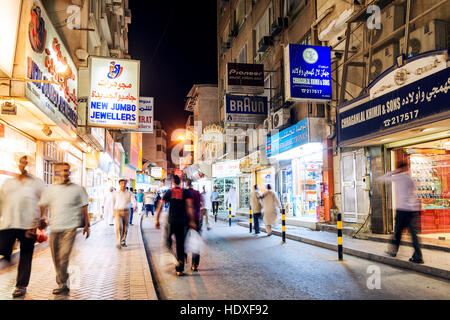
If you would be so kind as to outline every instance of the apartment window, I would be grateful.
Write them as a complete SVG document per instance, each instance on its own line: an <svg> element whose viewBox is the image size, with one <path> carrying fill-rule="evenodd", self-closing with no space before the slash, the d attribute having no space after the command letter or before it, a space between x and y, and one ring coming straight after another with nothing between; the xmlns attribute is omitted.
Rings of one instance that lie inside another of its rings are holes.
<svg viewBox="0 0 450 320"><path fill-rule="evenodd" d="M236 30L240 30L245 21L246 13L246 0L240 0L234 12L235 24L235 28Z"/></svg>
<svg viewBox="0 0 450 320"><path fill-rule="evenodd" d="M157 151L162 151L162 145L157 145Z"/></svg>
<svg viewBox="0 0 450 320"><path fill-rule="evenodd" d="M245 44L239 53L238 57L238 61L236 62L241 63L247 63L247 43L245 43Z"/></svg>
<svg viewBox="0 0 450 320"><path fill-rule="evenodd" d="M255 58L262 54L258 53L259 43L264 36L266 36L270 35L270 27L273 20L273 12L272 3L267 9L264 14L258 22L255 27L254 38L254 47L256 48L255 53Z"/></svg>
<svg viewBox="0 0 450 320"><path fill-rule="evenodd" d="M312 45L311 33L309 32L299 43L299 44L306 45Z"/></svg>
<svg viewBox="0 0 450 320"><path fill-rule="evenodd" d="M286 11L287 15L291 16L292 15L297 14L306 6L307 2L307 0L287 0L286 3Z"/></svg>
<svg viewBox="0 0 450 320"><path fill-rule="evenodd" d="M273 83L273 75L271 74L265 78L264 85L264 96L266 96L267 97L269 110L271 110L273 93L273 87L272 89Z"/></svg>

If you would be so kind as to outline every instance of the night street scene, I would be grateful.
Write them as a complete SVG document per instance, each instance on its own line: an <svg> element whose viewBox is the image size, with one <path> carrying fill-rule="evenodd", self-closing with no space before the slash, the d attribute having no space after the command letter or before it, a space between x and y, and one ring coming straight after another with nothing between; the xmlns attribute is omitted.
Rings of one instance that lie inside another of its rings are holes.
<svg viewBox="0 0 450 320"><path fill-rule="evenodd" d="M450 293L450 0L216 0L190 1L124 0L0 0L0 287L0 299L6 311L11 305L34 313L40 307L23 308L18 305L41 301L50 312L58 305L68 316L69 308L82 311L75 303L97 302L94 308L125 317L141 312L164 315L166 319L277 319L309 313L356 316L358 305L365 314L389 307L404 316L433 307L449 309Z"/></svg>

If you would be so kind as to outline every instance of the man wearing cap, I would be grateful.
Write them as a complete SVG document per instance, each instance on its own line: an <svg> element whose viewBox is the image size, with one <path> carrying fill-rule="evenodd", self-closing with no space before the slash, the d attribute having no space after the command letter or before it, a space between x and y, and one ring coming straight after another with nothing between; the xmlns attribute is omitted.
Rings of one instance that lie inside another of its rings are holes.
<svg viewBox="0 0 450 320"><path fill-rule="evenodd" d="M120 189L113 194L112 199L113 206L114 212L114 217L116 237L116 246L119 250L122 247L126 247L126 239L130 212L129 207L130 203L133 209L136 210L136 200L134 196L130 191L126 190L127 180L122 179L119 181Z"/></svg>

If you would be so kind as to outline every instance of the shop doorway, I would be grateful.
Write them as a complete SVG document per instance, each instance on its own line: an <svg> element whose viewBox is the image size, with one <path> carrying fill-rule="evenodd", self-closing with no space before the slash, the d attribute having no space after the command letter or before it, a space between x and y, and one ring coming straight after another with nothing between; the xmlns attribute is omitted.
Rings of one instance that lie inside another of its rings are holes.
<svg viewBox="0 0 450 320"><path fill-rule="evenodd" d="M369 192L365 189L367 189L368 178L366 174L366 165L364 149L361 149L356 151L341 153L341 186L343 210L343 222L363 223L368 215L369 209Z"/></svg>

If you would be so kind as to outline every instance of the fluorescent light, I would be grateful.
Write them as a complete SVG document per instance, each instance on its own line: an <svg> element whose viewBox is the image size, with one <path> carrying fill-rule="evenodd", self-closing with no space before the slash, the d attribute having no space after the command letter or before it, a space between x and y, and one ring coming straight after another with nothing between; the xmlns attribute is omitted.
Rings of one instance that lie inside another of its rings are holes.
<svg viewBox="0 0 450 320"><path fill-rule="evenodd" d="M309 157L322 156L323 147L322 143L307 143L307 144L293 148L280 154L275 155L270 157L271 159L275 159L279 161L285 160L289 160L308 156Z"/></svg>

